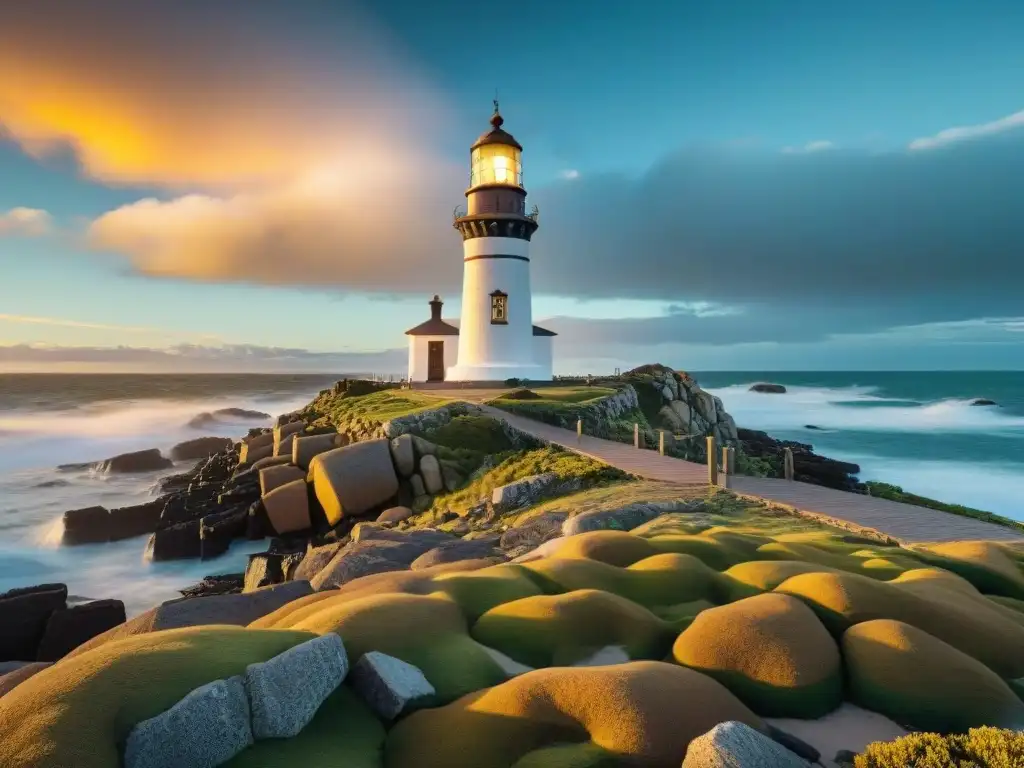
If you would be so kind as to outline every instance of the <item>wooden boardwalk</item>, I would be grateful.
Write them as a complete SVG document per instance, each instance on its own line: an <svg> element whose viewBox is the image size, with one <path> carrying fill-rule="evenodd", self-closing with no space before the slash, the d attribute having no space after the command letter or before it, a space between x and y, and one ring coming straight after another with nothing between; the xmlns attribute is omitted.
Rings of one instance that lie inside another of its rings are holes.
<svg viewBox="0 0 1024 768"><path fill-rule="evenodd" d="M945 512L794 481L733 475L727 478L720 474L720 484L739 494L815 516L842 526L874 530L903 542L935 542L959 540L994 540L1024 542L1024 535L1006 527ZM544 441L558 445L644 478L688 485L708 484L708 470L705 465L662 455L652 450L639 450L630 445L584 435L578 439L575 432L511 414L487 405L480 405L484 412Z"/></svg>

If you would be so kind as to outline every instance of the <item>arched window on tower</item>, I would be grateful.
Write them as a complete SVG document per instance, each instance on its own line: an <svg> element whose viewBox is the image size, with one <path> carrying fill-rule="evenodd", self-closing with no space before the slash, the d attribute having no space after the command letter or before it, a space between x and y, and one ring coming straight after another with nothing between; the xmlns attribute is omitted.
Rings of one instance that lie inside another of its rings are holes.
<svg viewBox="0 0 1024 768"><path fill-rule="evenodd" d="M491 324L508 324L508 299L507 294L499 290L490 293L491 301Z"/></svg>

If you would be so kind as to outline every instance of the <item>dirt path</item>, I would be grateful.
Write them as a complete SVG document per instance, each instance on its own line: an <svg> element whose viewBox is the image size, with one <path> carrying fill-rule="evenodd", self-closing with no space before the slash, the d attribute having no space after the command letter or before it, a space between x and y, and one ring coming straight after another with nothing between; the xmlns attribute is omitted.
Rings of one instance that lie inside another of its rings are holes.
<svg viewBox="0 0 1024 768"><path fill-rule="evenodd" d="M978 539L1023 542L1024 535L1006 527L937 510L781 479L732 476L720 483L741 495L753 497L849 526L874 530L904 542L931 542ZM480 405L484 412L542 440L559 445L644 478L687 485L708 484L708 471L705 465L660 455L653 450L638 450L630 445L584 435L578 439L575 432L511 414L486 405Z"/></svg>

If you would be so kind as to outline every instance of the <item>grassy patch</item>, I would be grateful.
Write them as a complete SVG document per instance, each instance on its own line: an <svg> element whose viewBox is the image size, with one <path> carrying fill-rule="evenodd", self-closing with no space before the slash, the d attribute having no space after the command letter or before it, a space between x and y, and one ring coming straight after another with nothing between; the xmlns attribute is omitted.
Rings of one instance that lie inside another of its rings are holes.
<svg viewBox="0 0 1024 768"><path fill-rule="evenodd" d="M454 418L446 425L422 434L424 438L440 446L471 451L484 454L498 454L506 452L514 448L498 420L486 416L462 415Z"/></svg>
<svg viewBox="0 0 1024 768"><path fill-rule="evenodd" d="M618 469L557 447L552 446L514 453L483 474L471 481L469 485L452 493L439 496L435 499L432 510L438 512L449 510L461 515L485 499L489 499L494 488L532 475L553 472L562 480L577 480L584 488L623 482L630 476Z"/></svg>
<svg viewBox="0 0 1024 768"><path fill-rule="evenodd" d="M582 403L595 400L615 394L616 390L608 387L588 386L578 387L556 387L536 388L531 390L545 400L572 403Z"/></svg>
<svg viewBox="0 0 1024 768"><path fill-rule="evenodd" d="M446 405L452 401L409 390L388 390L361 396L349 396L326 391L322 393L307 406L303 413L310 422L325 421L336 426L344 425L358 419L373 421L381 423L405 415Z"/></svg>
<svg viewBox="0 0 1024 768"><path fill-rule="evenodd" d="M989 512L955 504L951 504L905 492L901 487L885 483L870 481L866 483L870 490L871 496L951 513L984 521L1023 531L1024 527L1023 523Z"/></svg>

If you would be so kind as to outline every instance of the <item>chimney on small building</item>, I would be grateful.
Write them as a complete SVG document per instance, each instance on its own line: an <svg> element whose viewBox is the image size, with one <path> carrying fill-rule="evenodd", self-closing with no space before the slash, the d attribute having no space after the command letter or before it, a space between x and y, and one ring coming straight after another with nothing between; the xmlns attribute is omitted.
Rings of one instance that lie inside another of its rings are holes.
<svg viewBox="0 0 1024 768"><path fill-rule="evenodd" d="M429 302L431 309L431 320L440 320L443 303L438 295L434 295L433 299Z"/></svg>

